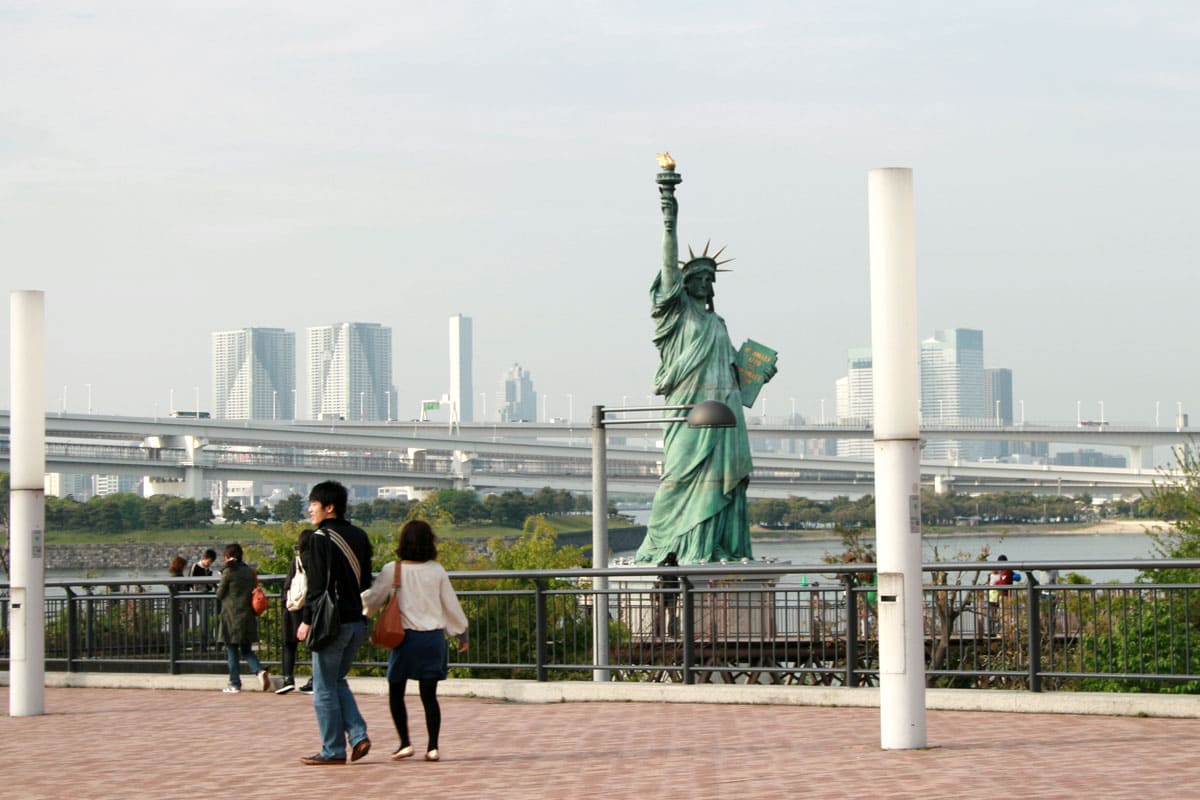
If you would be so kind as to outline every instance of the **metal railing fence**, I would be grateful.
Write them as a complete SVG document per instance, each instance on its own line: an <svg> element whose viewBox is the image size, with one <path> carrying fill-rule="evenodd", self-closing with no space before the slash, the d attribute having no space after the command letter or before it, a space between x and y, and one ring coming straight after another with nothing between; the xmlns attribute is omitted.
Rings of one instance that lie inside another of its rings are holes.
<svg viewBox="0 0 1200 800"><path fill-rule="evenodd" d="M873 564L801 565L756 563L689 567L457 572L451 576L471 623L471 649L465 654L451 653L452 674L457 676L549 679L591 679L594 669L610 670L614 680L698 683L864 685L877 683L879 663ZM1075 690L1200 691L1200 559L1063 562L1006 562L1015 572L1060 578L995 587L985 582L996 562L948 562L925 565L924 607L927 683L932 686ZM217 641L216 579L183 578L138 584L115 579L46 581L45 646L47 669L72 671L225 672L225 650ZM260 576L273 602L260 619L259 657L269 665L280 662L283 643L282 576ZM1085 583L1071 572L1081 569L1091 574L1136 570L1148 576L1161 569L1196 569L1197 583ZM602 665L593 649L593 612L608 605L610 652ZM9 640L8 585L0 582L0 665L7 667ZM360 674L383 674L387 653L367 644L355 667ZM592 589L592 577L607 575L610 588L600 594Z"/></svg>

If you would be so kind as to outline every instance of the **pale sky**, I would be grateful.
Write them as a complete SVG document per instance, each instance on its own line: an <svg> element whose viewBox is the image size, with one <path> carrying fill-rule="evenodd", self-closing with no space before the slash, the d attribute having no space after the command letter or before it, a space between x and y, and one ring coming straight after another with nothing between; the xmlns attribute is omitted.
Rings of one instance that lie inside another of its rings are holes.
<svg viewBox="0 0 1200 800"><path fill-rule="evenodd" d="M1085 416L1151 425L1157 399L1166 423L1178 403L1200 416L1196 309L1200 281L1200 7L1193 2L732 2L651 3L530 0L512 3L8 2L0 6L0 255L6 288L47 291L47 410L84 410L89 383L95 412L148 416L201 387L201 406L211 408L211 332L250 326L284 327L297 332L297 380L304 402L304 327L343 321L377 322L392 326L401 418L448 389L447 318L458 311L475 319L475 396L486 390L490 414L502 372L516 361L530 371L552 414L586 420L589 405L646 401L656 364L647 289L658 268L661 227L654 154L669 148L679 163L680 238L700 248L709 237L737 259L717 283L716 303L737 345L748 336L780 350L780 374L764 392L768 415L834 413L834 381L845 372L846 349L870 344L866 201L867 171L876 166L911 166L915 176L920 335L951 326L983 329L986 366L1010 367L1029 420L1069 420L1082 400ZM9 404L9 304L4 302L0 403Z"/></svg>

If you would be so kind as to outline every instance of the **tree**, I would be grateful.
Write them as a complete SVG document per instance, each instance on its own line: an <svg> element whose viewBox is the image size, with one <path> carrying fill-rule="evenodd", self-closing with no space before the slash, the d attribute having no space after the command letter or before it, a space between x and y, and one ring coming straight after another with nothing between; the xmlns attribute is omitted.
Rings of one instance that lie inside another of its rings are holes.
<svg viewBox="0 0 1200 800"><path fill-rule="evenodd" d="M1177 472L1168 474L1164 471L1162 480L1156 480L1146 498L1147 504L1159 518L1173 522L1173 528L1156 528L1148 533L1153 540L1152 551L1158 558L1200 558L1200 458L1193 447L1180 448L1177 457ZM1173 583L1196 582L1197 570L1181 570L1171 569L1140 573L1139 581L1155 583Z"/></svg>
<svg viewBox="0 0 1200 800"><path fill-rule="evenodd" d="M288 522L304 520L305 504L304 499L301 495L292 493L286 498L278 501L275 506L273 511L275 519L281 522Z"/></svg>
<svg viewBox="0 0 1200 800"><path fill-rule="evenodd" d="M246 517L245 512L240 501L235 499L231 499L226 501L222 506L222 515L227 523L234 523L243 521Z"/></svg>
<svg viewBox="0 0 1200 800"><path fill-rule="evenodd" d="M521 492L517 490L510 490L500 494L491 494L484 498L483 505L488 516L495 524L518 528L531 513L531 505L528 498Z"/></svg>
<svg viewBox="0 0 1200 800"><path fill-rule="evenodd" d="M410 517L423 518L433 523L450 522L459 523L486 518L486 511L472 490L442 489L433 493L410 510Z"/></svg>

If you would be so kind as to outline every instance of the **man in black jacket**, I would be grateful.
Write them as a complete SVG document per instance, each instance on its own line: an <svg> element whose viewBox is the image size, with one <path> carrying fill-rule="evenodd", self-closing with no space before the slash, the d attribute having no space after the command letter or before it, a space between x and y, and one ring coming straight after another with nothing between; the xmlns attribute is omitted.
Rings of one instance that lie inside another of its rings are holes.
<svg viewBox="0 0 1200 800"><path fill-rule="evenodd" d="M335 481L324 481L310 490L308 515L316 529L301 557L308 581L307 592L297 639L306 641L314 603L327 590L335 596L340 626L336 639L313 653L313 679L314 705L322 742L320 753L300 759L303 764L346 764L347 739L351 745L350 760L357 761L368 753L370 746L366 725L347 682L347 674L367 633L360 593L371 585L372 548L366 533L344 519L349 494L343 485Z"/></svg>

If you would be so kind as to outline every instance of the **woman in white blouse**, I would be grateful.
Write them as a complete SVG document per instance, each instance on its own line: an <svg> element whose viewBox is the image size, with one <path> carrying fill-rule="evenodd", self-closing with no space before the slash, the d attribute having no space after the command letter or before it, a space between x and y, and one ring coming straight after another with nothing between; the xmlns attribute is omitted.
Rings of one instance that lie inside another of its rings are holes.
<svg viewBox="0 0 1200 800"><path fill-rule="evenodd" d="M437 561L436 538L429 524L422 520L411 520L402 527L396 552L399 560L387 563L377 575L371 587L362 593L364 613L371 616L385 606L391 595L396 569L400 569L399 607L405 632L404 641L390 652L387 671L390 710L400 739L399 747L392 754L393 761L411 757L414 752L409 735L405 702L405 690L408 679L417 679L425 716L428 739L425 761L439 761L438 740L442 714L436 697L437 683L448 676L447 635L457 637L459 653L468 649L468 622L444 568Z"/></svg>

